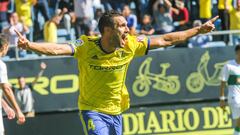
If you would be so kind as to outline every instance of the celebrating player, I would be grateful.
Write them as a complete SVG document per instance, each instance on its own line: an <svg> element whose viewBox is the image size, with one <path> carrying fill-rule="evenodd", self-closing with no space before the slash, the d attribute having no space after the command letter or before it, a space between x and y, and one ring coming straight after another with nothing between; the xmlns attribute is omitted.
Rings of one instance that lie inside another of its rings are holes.
<svg viewBox="0 0 240 135"><path fill-rule="evenodd" d="M97 37L90 37L83 35L77 40L67 44L43 43L38 43L30 42L19 33L16 31L19 37L18 43L18 47L44 54L51 55L73 55L78 61L80 88L79 102L78 102L85 134L106 135L122 135L122 118L121 113L129 108L129 97L127 89L125 85L126 75L128 66L132 59L137 56L141 56L146 55L149 49L171 46L184 41L198 34L203 34L212 31L215 27L213 23L217 20L218 16L200 26L184 31L167 34L151 38L140 36L137 37L128 35L129 31L126 20L121 14L115 11L110 11L103 14L99 21L98 27L101 34L101 38Z"/></svg>
<svg viewBox="0 0 240 135"><path fill-rule="evenodd" d="M224 90L227 82L228 86L228 102L231 109L232 114L232 118L236 121L236 126L234 131L234 135L240 135L240 45L238 45L235 47L236 59L232 60L229 60L225 65L222 70L221 80L220 91L220 105L224 110L226 105L225 101L226 97L224 95Z"/></svg>

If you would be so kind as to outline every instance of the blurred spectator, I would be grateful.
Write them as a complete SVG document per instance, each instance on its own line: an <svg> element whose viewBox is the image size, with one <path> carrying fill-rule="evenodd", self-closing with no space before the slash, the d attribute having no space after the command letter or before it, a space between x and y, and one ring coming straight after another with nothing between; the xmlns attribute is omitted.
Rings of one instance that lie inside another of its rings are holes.
<svg viewBox="0 0 240 135"><path fill-rule="evenodd" d="M232 0L219 0L218 3L218 9L219 17L221 20L221 30L229 30L230 22L229 11L230 13L233 8L232 4ZM221 37L226 44L228 43L229 39L228 35L225 35L221 36Z"/></svg>
<svg viewBox="0 0 240 135"><path fill-rule="evenodd" d="M8 5L10 1L8 0L0 0L0 34L4 28L8 26L8 18L7 20L8 16L7 18Z"/></svg>
<svg viewBox="0 0 240 135"><path fill-rule="evenodd" d="M130 31L129 34L132 35L136 35L136 31L137 25L138 24L136 15L132 14L131 11L130 7L127 5L126 4L123 8L123 9L122 13L125 18L126 18L127 22L127 26L128 26Z"/></svg>
<svg viewBox="0 0 240 135"><path fill-rule="evenodd" d="M74 17L71 9L71 5L72 5L70 0L60 0L59 2L58 9L61 9L63 12L63 10L67 12L63 15L63 18L64 26L66 30L68 35L70 36L71 30L71 25L72 21L71 20L73 19L70 19Z"/></svg>
<svg viewBox="0 0 240 135"><path fill-rule="evenodd" d="M13 87L16 95L17 101L22 111L25 115L27 117L33 117L35 116L34 107L34 99L32 93L33 88L35 84L36 84L38 80L42 75L47 66L43 61L40 65L41 70L40 71L31 84L26 84L26 81L24 77L22 76L18 78L19 88Z"/></svg>
<svg viewBox="0 0 240 135"><path fill-rule="evenodd" d="M209 20L212 16L212 0L200 0L199 4L200 8L200 18L203 23L204 23Z"/></svg>
<svg viewBox="0 0 240 135"><path fill-rule="evenodd" d="M98 36L100 33L98 27L98 22L103 13L102 10L103 9L96 9L95 17L96 18L92 20L88 23L88 27L89 29L87 33L89 36Z"/></svg>
<svg viewBox="0 0 240 135"><path fill-rule="evenodd" d="M16 11L19 16L20 19L23 24L24 22L24 26L25 24L29 29L29 34L27 34L27 38L31 41L33 41L33 29L32 14L31 12L32 6L36 4L36 0L15 0L16 6Z"/></svg>
<svg viewBox="0 0 240 135"><path fill-rule="evenodd" d="M53 17L48 21L45 23L44 28L44 41L48 42L57 43L57 24L58 26L63 16L67 11L68 10L61 11L60 9L58 14Z"/></svg>
<svg viewBox="0 0 240 135"><path fill-rule="evenodd" d="M133 1L136 3L136 10L137 16L141 16L139 17L138 18L138 19L142 18L146 13L147 15L147 10L149 2L149 0L137 0Z"/></svg>
<svg viewBox="0 0 240 135"><path fill-rule="evenodd" d="M119 12L124 8L124 5L128 4L128 2L127 4L128 0L109 0L109 2L113 10L115 10Z"/></svg>
<svg viewBox="0 0 240 135"><path fill-rule="evenodd" d="M144 15L142 23L142 25L140 33L143 34L148 35L152 35L155 31L155 30L151 24L152 20L151 22L151 16L149 15Z"/></svg>
<svg viewBox="0 0 240 135"><path fill-rule="evenodd" d="M44 21L44 22L48 21L50 17L49 16L49 11L48 11L49 9L48 4L46 0L36 0L36 4L34 6L34 35L37 34L39 34L42 30L42 26L39 22L39 15L41 12L42 17L43 15Z"/></svg>
<svg viewBox="0 0 240 135"><path fill-rule="evenodd" d="M237 4L236 8L231 11L230 14L230 30L240 30L240 0L238 0L237 3ZM233 44L235 45L240 44L240 34L237 34L233 35Z"/></svg>
<svg viewBox="0 0 240 135"><path fill-rule="evenodd" d="M74 0L74 10L76 14L76 20L75 27L76 35L77 39L81 34L87 34L88 30L88 25L87 25L94 17L93 0Z"/></svg>
<svg viewBox="0 0 240 135"><path fill-rule="evenodd" d="M233 8L232 4L232 0L219 0L218 3L219 16L221 20L221 24L222 30L229 30L229 13Z"/></svg>
<svg viewBox="0 0 240 135"><path fill-rule="evenodd" d="M49 13L49 17L52 18L54 16L57 9L58 3L57 5L58 1L59 0L47 0L48 2L49 11L48 9Z"/></svg>
<svg viewBox="0 0 240 135"><path fill-rule="evenodd" d="M19 21L19 17L17 13L15 12L11 14L10 17L10 26L7 28L3 30L5 34L7 34L9 38L9 41L10 45L17 45L18 37L15 31L13 30L15 29L19 31L24 36L26 36L26 34L29 30L28 27Z"/></svg>
<svg viewBox="0 0 240 135"><path fill-rule="evenodd" d="M105 11L104 8L103 3L102 5L101 0L93 0L94 12L95 13L97 9L102 9L100 10Z"/></svg>
<svg viewBox="0 0 240 135"><path fill-rule="evenodd" d="M184 2L180 0L175 0L176 8L173 8L172 6L171 10L173 18L174 23L173 23L175 27L176 31L183 30L187 29L187 24L189 21L189 14L188 10L185 6Z"/></svg>
<svg viewBox="0 0 240 135"><path fill-rule="evenodd" d="M172 17L170 13L170 10L172 6L169 0L158 0L158 2L157 0L155 4L154 2L153 10L153 14L155 19L156 27L155 27L157 35L158 34L162 34L172 32L174 29Z"/></svg>
<svg viewBox="0 0 240 135"><path fill-rule="evenodd" d="M200 1L201 0L184 0L186 4L186 2L188 2L188 6L186 6L189 12L189 19L192 20L198 20L199 19L200 11L200 3L199 5ZM211 10L211 9L212 8L208 9ZM205 0L207 1L209 0Z"/></svg>
<svg viewBox="0 0 240 135"><path fill-rule="evenodd" d="M29 31L28 27L19 21L19 17L17 13L15 12L10 15L10 26L2 31L7 35L7 36L9 40L9 44L11 45L15 45L15 46L17 45L18 37L15 31L13 30L15 29L19 31L24 36L26 36L26 33L30 32ZM25 57L27 53L26 54L26 50L19 50L19 52L17 47L14 48L10 49L9 52L10 57L14 57L18 56L21 57Z"/></svg>
<svg viewBox="0 0 240 135"><path fill-rule="evenodd" d="M203 46L207 45L208 42L212 41L212 36L208 35L198 35L196 36L195 36L190 39L189 38L189 42L188 46L189 48L198 47L205 47ZM195 20L193 23L193 27L196 27L202 25L202 22L199 20Z"/></svg>
<svg viewBox="0 0 240 135"><path fill-rule="evenodd" d="M101 9L96 9L95 17L94 17L97 22L98 22L101 17L103 13L103 10Z"/></svg>
<svg viewBox="0 0 240 135"><path fill-rule="evenodd" d="M104 7L104 11L108 11L112 10L111 3L110 5L110 0L101 0L101 2Z"/></svg>

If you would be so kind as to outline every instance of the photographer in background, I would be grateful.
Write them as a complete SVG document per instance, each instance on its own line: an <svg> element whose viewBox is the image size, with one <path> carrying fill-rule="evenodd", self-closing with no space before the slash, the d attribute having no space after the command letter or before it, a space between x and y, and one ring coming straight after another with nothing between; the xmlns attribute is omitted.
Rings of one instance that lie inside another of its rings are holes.
<svg viewBox="0 0 240 135"><path fill-rule="evenodd" d="M33 87L37 82L39 78L40 77L41 77L43 73L47 66L43 61L40 65L41 70L40 71L31 84L26 84L26 81L24 77L22 76L21 76L18 78L19 88L14 88L17 101L22 111L25 115L27 117L33 117L35 116L34 107L34 99L32 93Z"/></svg>

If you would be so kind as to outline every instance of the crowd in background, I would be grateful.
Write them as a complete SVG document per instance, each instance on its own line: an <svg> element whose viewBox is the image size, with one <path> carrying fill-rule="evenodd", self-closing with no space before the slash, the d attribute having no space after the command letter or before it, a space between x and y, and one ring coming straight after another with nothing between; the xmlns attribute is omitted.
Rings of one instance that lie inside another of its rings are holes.
<svg viewBox="0 0 240 135"><path fill-rule="evenodd" d="M97 26L99 19L104 12L114 9L122 13L127 20L131 35L143 34L148 35L169 33L170 32L184 30L194 26L200 25L216 15L220 15L220 19L216 22L217 30L240 30L240 0L0 0L0 31L8 35L10 44L16 46L17 38L14 28L19 31L31 41L61 42L59 38L64 37L65 41L77 39L81 34L92 36L97 36L99 33ZM208 36L198 36L189 40L189 47L198 46L203 45L212 40L212 37ZM11 55L18 55L21 57L25 57L28 52L19 50ZM235 44L239 43L240 39L239 35L234 35L233 39ZM228 36L222 36L223 41L227 43L229 40Z"/></svg>

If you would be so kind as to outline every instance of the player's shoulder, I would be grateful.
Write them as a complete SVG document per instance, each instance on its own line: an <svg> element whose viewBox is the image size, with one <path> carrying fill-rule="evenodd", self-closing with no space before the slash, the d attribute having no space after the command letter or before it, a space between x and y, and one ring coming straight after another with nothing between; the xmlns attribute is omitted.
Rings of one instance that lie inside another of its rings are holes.
<svg viewBox="0 0 240 135"><path fill-rule="evenodd" d="M128 35L128 37L127 37L130 42L142 42L148 37L144 35L140 35L134 36L136 35L132 36L134 35Z"/></svg>
<svg viewBox="0 0 240 135"><path fill-rule="evenodd" d="M6 65L5 62L3 62L0 58L0 69L6 69Z"/></svg>
<svg viewBox="0 0 240 135"><path fill-rule="evenodd" d="M235 59L231 59L233 60L228 60L226 63L226 65L236 65L236 63Z"/></svg>
<svg viewBox="0 0 240 135"><path fill-rule="evenodd" d="M99 41L100 37L96 36L87 36L87 42L90 43L98 44L100 40Z"/></svg>
<svg viewBox="0 0 240 135"><path fill-rule="evenodd" d="M82 35L81 37L74 41L73 40L74 43L73 44L78 47L81 46L87 46L88 44L95 43L96 45L97 41L98 43L99 37L95 36L90 36Z"/></svg>
<svg viewBox="0 0 240 135"><path fill-rule="evenodd" d="M0 67L4 66L5 67L6 67L6 63L4 62L0 59Z"/></svg>

